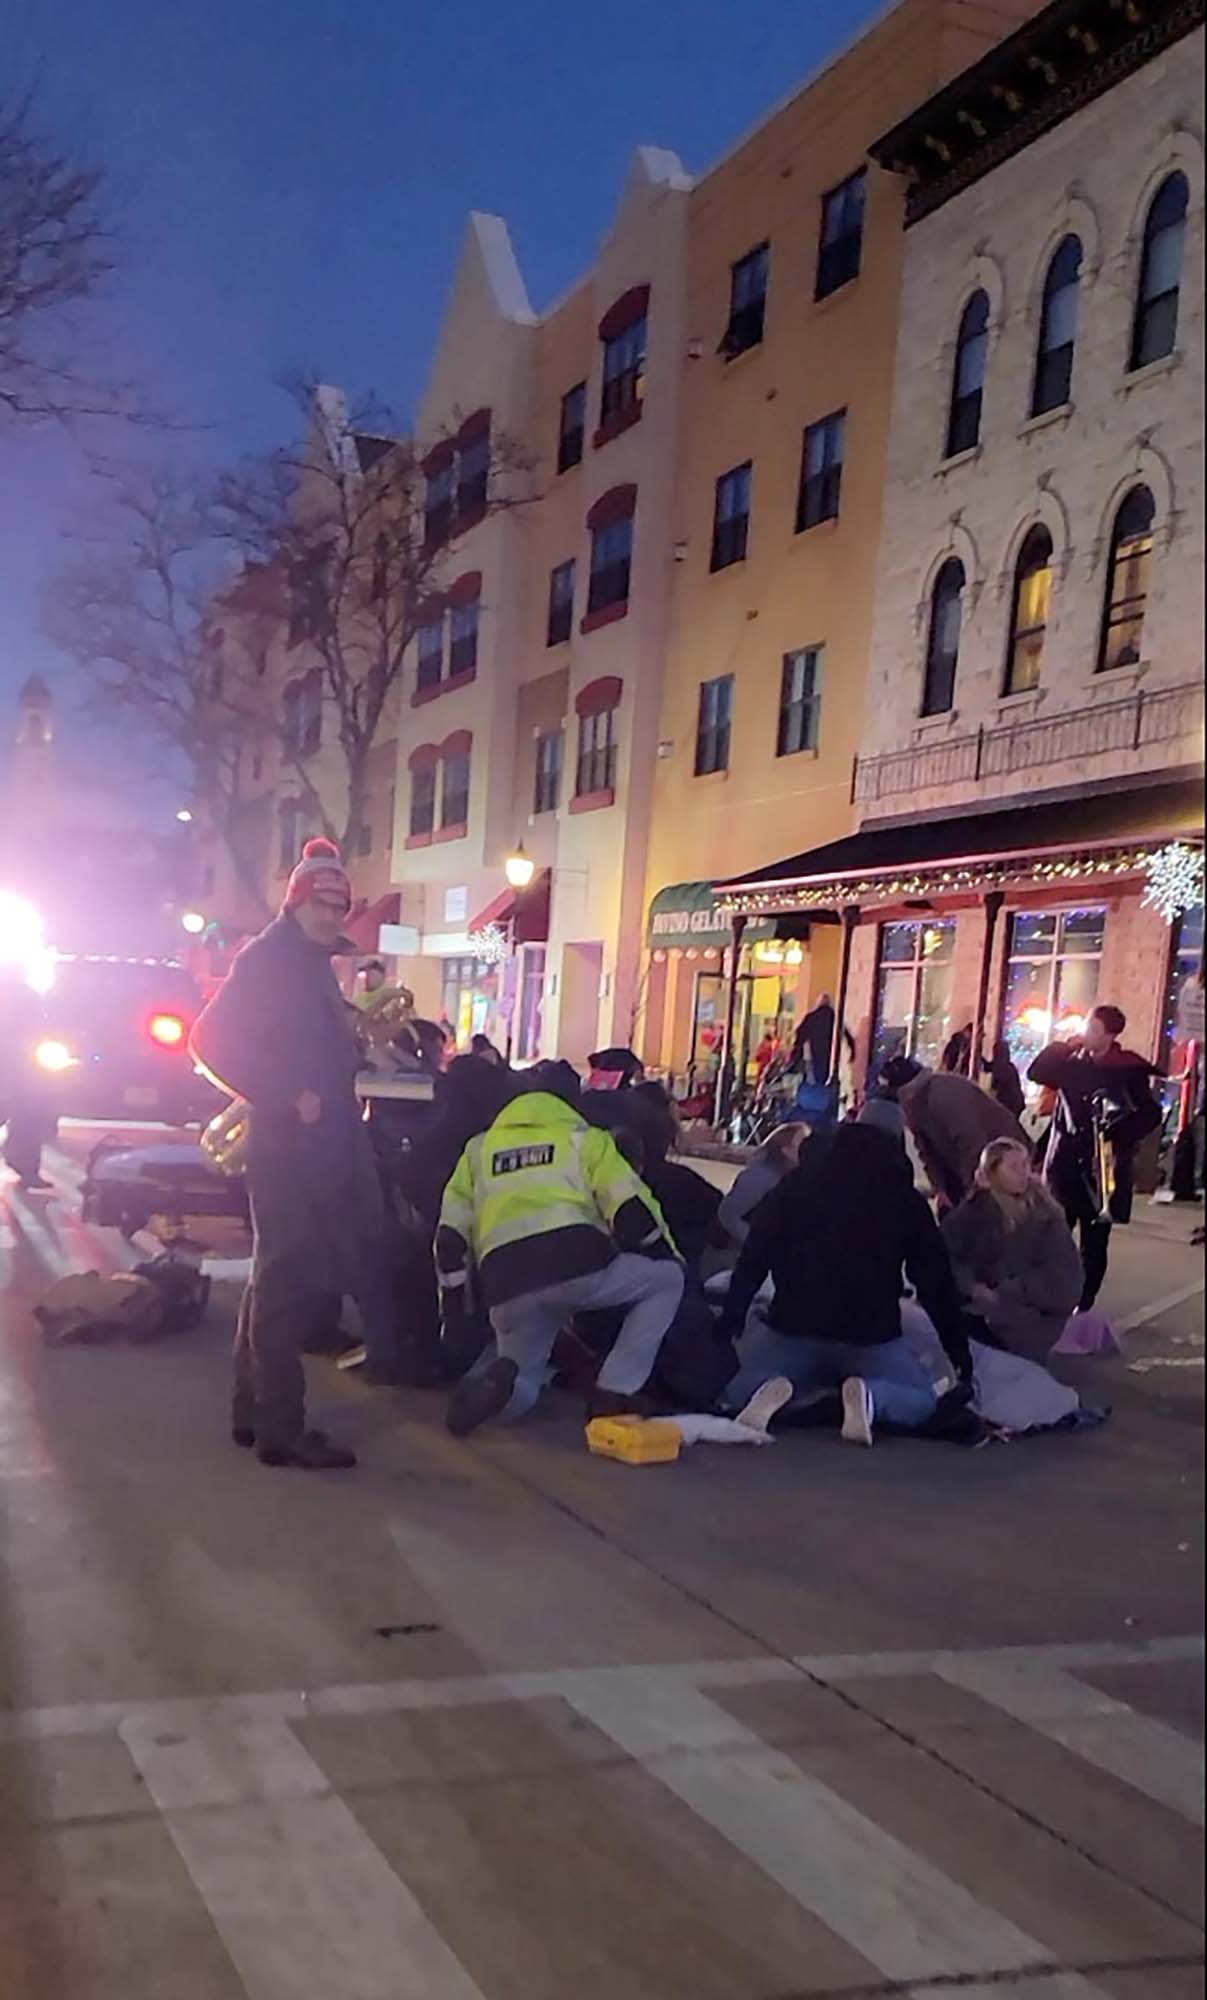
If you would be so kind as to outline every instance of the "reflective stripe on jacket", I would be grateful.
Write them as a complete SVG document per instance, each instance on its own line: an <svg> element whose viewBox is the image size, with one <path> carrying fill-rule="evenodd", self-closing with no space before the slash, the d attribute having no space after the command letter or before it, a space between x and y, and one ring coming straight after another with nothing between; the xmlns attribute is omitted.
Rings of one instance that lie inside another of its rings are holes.
<svg viewBox="0 0 1207 2000"><path fill-rule="evenodd" d="M572 1107L551 1093L524 1093L505 1108L488 1130L468 1143L444 1192L436 1248L441 1283L447 1288L464 1282L467 1256L477 1268L485 1304L490 1307L604 1268L622 1248L673 1254L670 1238L652 1195L619 1152L610 1132L588 1125Z"/></svg>

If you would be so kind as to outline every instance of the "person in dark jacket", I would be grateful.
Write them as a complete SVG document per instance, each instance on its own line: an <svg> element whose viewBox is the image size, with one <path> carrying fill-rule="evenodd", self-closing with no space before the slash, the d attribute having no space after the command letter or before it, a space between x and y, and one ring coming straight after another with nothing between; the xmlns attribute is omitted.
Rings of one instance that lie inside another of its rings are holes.
<svg viewBox="0 0 1207 2000"><path fill-rule="evenodd" d="M43 1003L19 969L0 965L0 1125L5 1126L4 1158L24 1191L45 1192L52 1186L41 1174L42 1148L54 1125L44 1074L37 1066L35 1051L45 1031Z"/></svg>
<svg viewBox="0 0 1207 2000"><path fill-rule="evenodd" d="M1127 1020L1119 1008L1106 1003L1093 1009L1084 1038L1052 1043L1035 1058L1028 1073L1032 1081L1058 1092L1045 1161L1045 1177L1072 1230L1079 1231L1084 1279L1078 1311L1092 1310L1106 1275L1111 1225L1131 1220L1135 1155L1143 1139L1159 1127L1161 1114L1151 1087L1151 1078L1161 1073L1140 1055L1119 1045Z"/></svg>
<svg viewBox="0 0 1207 2000"><path fill-rule="evenodd" d="M903 1337L900 1304L906 1278L912 1283L950 1359L959 1384L969 1383L971 1367L964 1321L948 1256L928 1205L915 1189L906 1153L896 1140L870 1126L851 1123L806 1142L797 1167L765 1199L752 1217L722 1316L723 1329L735 1333L745 1324L738 1374L725 1390L728 1407L740 1409L765 1380L784 1375L800 1397L841 1386L845 1439L870 1445L877 1418L906 1429L921 1428L934 1414L938 1399L930 1378ZM746 1313L769 1274L775 1289L765 1312Z"/></svg>
<svg viewBox="0 0 1207 2000"><path fill-rule="evenodd" d="M1004 1038L995 1043L992 1058L986 1066L991 1096L1014 1118L1021 1121L1026 1108L1026 1099L1019 1073L1013 1061L1008 1043Z"/></svg>
<svg viewBox="0 0 1207 2000"><path fill-rule="evenodd" d="M306 1428L302 1348L315 1319L329 1311L331 1298L351 1294L360 1305L371 1378L393 1379L396 1327L385 1241L385 1208L372 1150L355 1091L359 1051L331 963L352 901L349 880L333 842L313 839L290 877L282 913L238 954L228 977L196 1022L190 1044L195 1059L214 1082L252 1105L247 1171L254 1235L252 1273L239 1313L231 1435L240 1446L257 1446L263 1463L321 1469L352 1466L354 1455Z"/></svg>
<svg viewBox="0 0 1207 2000"><path fill-rule="evenodd" d="M455 1057L436 1082L435 1113L431 1123L402 1155L397 1170L398 1183L422 1227L406 1245L403 1283L405 1290L405 1338L426 1378L460 1379L490 1340L489 1322L476 1299L458 1317L456 1327L443 1337L433 1258L434 1237L445 1189L468 1141L486 1131L509 1100L515 1079L502 1064L472 1054Z"/></svg>
<svg viewBox="0 0 1207 2000"><path fill-rule="evenodd" d="M823 993L814 1007L804 1015L795 1033L788 1067L793 1072L802 1072L807 1080L817 1085L824 1085L830 1080L835 1020L835 1009L830 994Z"/></svg>

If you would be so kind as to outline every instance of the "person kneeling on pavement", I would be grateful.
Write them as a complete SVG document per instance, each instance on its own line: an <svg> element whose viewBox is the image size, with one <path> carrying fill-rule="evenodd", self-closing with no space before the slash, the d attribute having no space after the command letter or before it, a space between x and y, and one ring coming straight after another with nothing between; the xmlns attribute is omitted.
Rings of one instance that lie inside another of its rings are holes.
<svg viewBox="0 0 1207 2000"><path fill-rule="evenodd" d="M942 1341L956 1380L947 1393L967 1400L972 1372L967 1337L948 1255L930 1209L917 1189L901 1142L873 1126L856 1122L814 1137L802 1147L799 1163L759 1205L751 1221L724 1307L721 1326L739 1339L739 1371L724 1391L726 1408L740 1410L765 1380L785 1376L802 1403L826 1391L841 1390L844 1439L869 1446L880 1421L902 1430L922 1429L935 1417L941 1394L902 1336L901 1299L907 1277ZM765 1309L754 1301L769 1274L775 1289Z"/></svg>
<svg viewBox="0 0 1207 2000"><path fill-rule="evenodd" d="M568 1063L548 1063L526 1071L517 1093L485 1133L467 1145L445 1191L435 1244L447 1339L453 1334L472 1277L489 1312L497 1352L457 1385L450 1397L446 1422L453 1435L465 1436L493 1415L521 1416L535 1405L547 1377L555 1337L574 1314L599 1309L624 1308L623 1325L602 1367L589 1405L592 1416L644 1408L640 1397L683 1293L683 1273L656 1205L608 1132L589 1125L578 1110L579 1077Z"/></svg>

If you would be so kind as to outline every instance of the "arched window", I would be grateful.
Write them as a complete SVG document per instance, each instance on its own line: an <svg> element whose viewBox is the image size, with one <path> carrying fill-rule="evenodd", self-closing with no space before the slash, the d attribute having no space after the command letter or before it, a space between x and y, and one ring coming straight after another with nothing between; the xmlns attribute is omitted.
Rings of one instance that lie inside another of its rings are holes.
<svg viewBox="0 0 1207 2000"><path fill-rule="evenodd" d="M1044 284L1032 401L1032 415L1039 415L1069 402L1077 327L1078 296L1083 250L1079 238L1069 234L1060 242L1050 262Z"/></svg>
<svg viewBox="0 0 1207 2000"><path fill-rule="evenodd" d="M989 300L985 290L977 290L966 304L958 328L945 449L949 458L979 443L984 383L988 348Z"/></svg>
<svg viewBox="0 0 1207 2000"><path fill-rule="evenodd" d="M1155 509L1153 494L1142 484L1131 489L1120 504L1112 526L1098 665L1099 672L1140 664L1142 636L1149 589Z"/></svg>
<svg viewBox="0 0 1207 2000"><path fill-rule="evenodd" d="M939 571L932 591L922 712L924 716L946 713L952 707L960 641L965 573L963 565L956 557L945 561Z"/></svg>
<svg viewBox="0 0 1207 2000"><path fill-rule="evenodd" d="M1039 684L1050 607L1053 547L1051 536L1043 526L1036 526L1026 535L1016 564L1004 693L1008 695L1029 691Z"/></svg>
<svg viewBox="0 0 1207 2000"><path fill-rule="evenodd" d="M1129 367L1136 370L1175 351L1189 191L1186 175L1174 171L1160 185L1149 208L1145 226Z"/></svg>

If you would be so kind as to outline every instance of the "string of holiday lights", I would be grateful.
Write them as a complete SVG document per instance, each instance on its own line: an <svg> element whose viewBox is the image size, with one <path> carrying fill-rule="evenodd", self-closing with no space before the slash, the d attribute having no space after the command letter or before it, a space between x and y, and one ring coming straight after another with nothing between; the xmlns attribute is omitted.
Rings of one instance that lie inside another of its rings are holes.
<svg viewBox="0 0 1207 2000"><path fill-rule="evenodd" d="M1081 854L1072 853L1040 859L1021 857L994 859L954 866L923 866L891 876L836 878L826 883L773 885L742 891L715 891L718 910L731 918L890 902L906 898L1072 882L1100 881L1144 874L1158 849L1146 844Z"/></svg>

